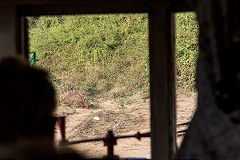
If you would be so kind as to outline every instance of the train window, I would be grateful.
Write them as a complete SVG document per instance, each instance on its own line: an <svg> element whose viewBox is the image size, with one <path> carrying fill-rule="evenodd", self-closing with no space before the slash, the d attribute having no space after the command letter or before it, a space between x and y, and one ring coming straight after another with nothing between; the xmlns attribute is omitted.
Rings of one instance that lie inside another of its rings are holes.
<svg viewBox="0 0 240 160"><path fill-rule="evenodd" d="M27 17L28 21L28 26L30 58L32 64L45 69L50 72L51 80L54 85L58 95L58 106L55 114L58 116L66 116L66 137L69 141L80 139L88 139L100 137L104 137L108 130L113 130L115 136L132 135L139 131L143 133L150 132L150 107L149 84L149 40L148 13L137 13L135 14L95 14L43 16ZM151 149L150 138L144 138L140 141L133 139L119 139L118 143L115 147L115 154L121 157L136 157L151 158ZM74 149L84 153L89 157L101 157L107 154L102 142L93 142L89 143L71 145ZM60 138L59 130L55 137ZM32 57L35 56L35 62Z"/></svg>
<svg viewBox="0 0 240 160"><path fill-rule="evenodd" d="M177 138L177 146L179 147L184 137L184 134L188 127L189 122L191 121L197 106L197 93L195 83L196 66L199 49L198 51L198 38L199 30L198 23L196 18L196 14L193 12L180 12L175 14L175 24L176 28L175 32L176 48L176 104Z"/></svg>

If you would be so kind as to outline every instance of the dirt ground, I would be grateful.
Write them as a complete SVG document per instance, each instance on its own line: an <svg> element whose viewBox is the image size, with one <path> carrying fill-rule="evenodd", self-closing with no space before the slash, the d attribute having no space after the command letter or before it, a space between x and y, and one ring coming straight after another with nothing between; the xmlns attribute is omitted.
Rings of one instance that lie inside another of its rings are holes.
<svg viewBox="0 0 240 160"><path fill-rule="evenodd" d="M142 133L150 131L150 99L144 99L139 95L135 95L130 98L131 103L125 104L120 104L118 100L113 100L99 99L97 107L88 109L86 108L72 108L66 105L59 107L57 113L63 115L67 115L66 124L66 136L68 140L76 140L103 137L106 135L107 130L113 130L115 135L127 135L134 134L139 131ZM118 140L117 144L114 148L114 153L121 157L134 157L151 158L150 138L142 138L140 141L135 138L126 139ZM196 94L192 93L183 93L179 91L177 93L177 124L186 122L190 121L195 110L196 102ZM87 157L100 157L104 156L107 152L106 151L107 148L103 146L103 142L93 142L89 143L84 143L72 145L71 147L78 151L82 153ZM56 143L60 138L60 134L58 129L56 129ZM180 146L183 136L177 137L177 142L178 146ZM182 128L177 127L177 130L181 130Z"/></svg>

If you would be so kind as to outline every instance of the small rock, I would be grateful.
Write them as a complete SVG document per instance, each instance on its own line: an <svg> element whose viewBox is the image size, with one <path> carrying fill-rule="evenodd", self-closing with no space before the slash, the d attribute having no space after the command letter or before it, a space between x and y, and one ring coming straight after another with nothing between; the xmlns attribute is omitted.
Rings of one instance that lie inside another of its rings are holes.
<svg viewBox="0 0 240 160"><path fill-rule="evenodd" d="M70 106L70 104L65 103L61 103L61 106Z"/></svg>
<svg viewBox="0 0 240 160"><path fill-rule="evenodd" d="M120 124L115 124L111 127L113 128L117 128L119 125Z"/></svg>
<svg viewBox="0 0 240 160"><path fill-rule="evenodd" d="M96 120L100 120L100 118L99 117L95 117L92 119Z"/></svg>

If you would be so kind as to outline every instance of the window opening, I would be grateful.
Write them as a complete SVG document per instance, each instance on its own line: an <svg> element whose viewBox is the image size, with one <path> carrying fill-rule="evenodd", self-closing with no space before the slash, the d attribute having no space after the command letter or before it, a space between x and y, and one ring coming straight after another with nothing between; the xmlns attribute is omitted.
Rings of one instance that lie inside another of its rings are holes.
<svg viewBox="0 0 240 160"><path fill-rule="evenodd" d="M148 32L148 14L105 14L50 16L27 17L29 24L29 35L30 51L36 53L37 58L36 67L40 67L45 69L50 72L51 80L54 85L57 92L58 100L56 115L66 116L66 138L70 140L104 137L108 129L112 129L115 135L125 135L134 134L138 131L143 132L150 132L150 112L149 79L149 55ZM118 145L114 147L115 153L121 157L136 157L151 158L150 137L139 141L135 139L125 139L117 141ZM92 143L78 144L72 146L74 149L84 153L88 157L101 157L106 154L106 149L101 141ZM59 138L60 134L58 132L56 138Z"/></svg>
<svg viewBox="0 0 240 160"><path fill-rule="evenodd" d="M177 140L177 145L179 148L181 144L184 137L184 134L188 127L188 122L192 121L197 105L197 92L195 84L196 66L199 49L198 48L198 39L199 29L197 20L195 12L180 12L175 14L175 18L176 30L175 34L176 46L176 102L176 106Z"/></svg>

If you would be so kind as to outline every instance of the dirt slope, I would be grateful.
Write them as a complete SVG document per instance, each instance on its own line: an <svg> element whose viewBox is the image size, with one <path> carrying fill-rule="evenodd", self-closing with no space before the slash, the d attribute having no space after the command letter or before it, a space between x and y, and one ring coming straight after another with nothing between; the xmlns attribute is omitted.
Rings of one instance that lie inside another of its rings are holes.
<svg viewBox="0 0 240 160"><path fill-rule="evenodd" d="M138 95L132 96L133 102L124 106L119 104L116 100L99 100L98 108L92 109L72 109L66 105L64 109L58 110L58 113L63 114L67 114L66 129L67 135L67 139L73 140L80 139L84 139L100 137L105 137L106 131L110 129L113 130L115 135L125 135L134 134L138 131L142 132L146 132L150 131L150 103L149 99L146 100ZM140 141L134 138L129 139L117 140L118 145L114 147L115 153L121 157L141 157L150 158L151 153L150 144L150 138L144 138ZM189 95L185 95L181 93L178 93L177 100L177 123L184 123L182 122L190 121L192 116L195 109L195 97L197 96L191 93ZM77 144L70 147L82 152L88 157L103 157L106 153L106 147L103 146L103 142L93 142L91 143ZM61 138L58 130L57 129L56 138L57 140ZM177 142L179 146L181 142L182 137L178 137Z"/></svg>

